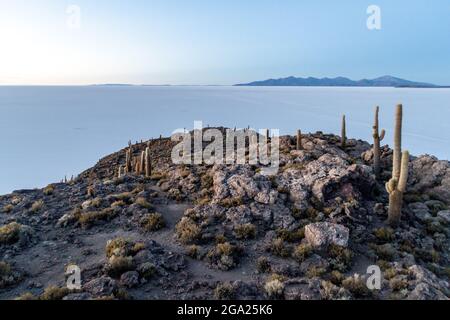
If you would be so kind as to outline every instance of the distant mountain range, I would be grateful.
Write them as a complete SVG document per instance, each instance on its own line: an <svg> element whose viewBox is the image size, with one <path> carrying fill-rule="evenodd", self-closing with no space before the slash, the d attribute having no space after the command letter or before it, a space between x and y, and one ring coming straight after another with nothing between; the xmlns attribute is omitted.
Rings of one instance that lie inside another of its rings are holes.
<svg viewBox="0 0 450 320"><path fill-rule="evenodd" d="M423 88L441 88L442 86L435 85L430 83L416 82L403 79L387 75L373 79L364 79L355 81L345 77L327 78L316 78L312 77L304 78L291 77L276 79L270 79L261 81L257 81L244 84L236 84L236 86L326 86L355 87L400 87Z"/></svg>

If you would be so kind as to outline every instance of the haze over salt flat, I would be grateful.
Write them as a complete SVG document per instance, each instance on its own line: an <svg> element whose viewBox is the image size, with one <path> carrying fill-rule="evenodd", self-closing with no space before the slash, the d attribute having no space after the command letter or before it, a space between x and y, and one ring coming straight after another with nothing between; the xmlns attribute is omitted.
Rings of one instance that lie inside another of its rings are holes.
<svg viewBox="0 0 450 320"><path fill-rule="evenodd" d="M443 159L450 159L450 89L298 87L186 87L92 86L88 87L0 87L0 168L0 195L19 189L42 187L52 182L58 182L65 176L75 175L92 166L102 157L125 147L129 138L134 141L162 135L169 136L176 128L192 129L194 120L202 120L205 125L234 127L279 128L282 134L293 134L299 127L304 132L322 131L340 133L340 117L344 112L347 116L347 133L349 137L372 141L373 110L375 105L381 106L380 124L388 131L384 143L391 144L395 105L400 102L404 104L404 135L403 146L416 155L428 153Z"/></svg>

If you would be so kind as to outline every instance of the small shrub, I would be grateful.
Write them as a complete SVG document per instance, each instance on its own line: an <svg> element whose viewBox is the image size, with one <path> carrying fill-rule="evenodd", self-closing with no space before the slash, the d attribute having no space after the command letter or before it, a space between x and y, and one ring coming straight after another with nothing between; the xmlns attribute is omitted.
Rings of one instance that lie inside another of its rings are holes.
<svg viewBox="0 0 450 320"><path fill-rule="evenodd" d="M314 266L310 268L306 271L306 276L309 278L319 278L323 276L327 271L327 269L322 267Z"/></svg>
<svg viewBox="0 0 450 320"><path fill-rule="evenodd" d="M128 256L112 256L109 260L108 262L107 269L108 274L112 277L118 277L124 273L128 271L129 271L133 270L133 266L132 257Z"/></svg>
<svg viewBox="0 0 450 320"><path fill-rule="evenodd" d="M141 222L141 225L145 231L150 232L158 231L159 230L165 227L166 225L165 221L162 215L158 213L152 213L144 216Z"/></svg>
<svg viewBox="0 0 450 320"><path fill-rule="evenodd" d="M399 277L395 277L390 280L389 283L390 288L394 291L400 291L404 289L408 288L408 281L405 279Z"/></svg>
<svg viewBox="0 0 450 320"><path fill-rule="evenodd" d="M66 288L61 288L54 286L52 286L45 289L43 294L38 298L41 300L61 300L67 295L70 293L70 290Z"/></svg>
<svg viewBox="0 0 450 320"><path fill-rule="evenodd" d="M99 221L106 221L112 219L116 214L111 208L107 208L100 211L92 211L84 213L80 213L78 217L78 221L81 225L84 228L88 228L90 227Z"/></svg>
<svg viewBox="0 0 450 320"><path fill-rule="evenodd" d="M197 245L192 245L187 248L187 255L192 258L194 259L198 259L200 254L200 247Z"/></svg>
<svg viewBox="0 0 450 320"><path fill-rule="evenodd" d="M233 287L230 283L219 283L215 289L214 292L214 297L219 300L231 300L233 299L235 295L235 291Z"/></svg>
<svg viewBox="0 0 450 320"><path fill-rule="evenodd" d="M267 257L259 257L257 260L257 269L259 273L265 273L270 272L271 268L271 266L269 261Z"/></svg>
<svg viewBox="0 0 450 320"><path fill-rule="evenodd" d="M248 224L244 224L236 226L234 229L235 234L237 239L252 239L256 237L256 226L250 223L246 223Z"/></svg>
<svg viewBox="0 0 450 320"><path fill-rule="evenodd" d="M344 247L333 244L329 246L328 251L329 256L333 258L332 263L331 263L334 268L342 272L346 271L351 265L352 263L353 254L352 251Z"/></svg>
<svg viewBox="0 0 450 320"><path fill-rule="evenodd" d="M203 175L201 179L201 188L204 189L211 189L213 186L213 177L211 175L205 174L207 175Z"/></svg>
<svg viewBox="0 0 450 320"><path fill-rule="evenodd" d="M396 254L396 250L392 247L392 245L388 243L389 244L379 245L371 245L371 246L375 251L375 252L380 259L390 261L394 258Z"/></svg>
<svg viewBox="0 0 450 320"><path fill-rule="evenodd" d="M44 195L48 196L53 194L55 189L54 187L55 186L51 184L49 185L46 187L45 187L43 191Z"/></svg>
<svg viewBox="0 0 450 320"><path fill-rule="evenodd" d="M134 195L130 192L124 192L122 193L113 195L112 198L118 201L120 201L121 200L126 202L129 203L129 202L133 196Z"/></svg>
<svg viewBox="0 0 450 320"><path fill-rule="evenodd" d="M228 198L221 200L219 204L223 207L228 208L237 207L243 205L243 199L240 197L235 197L231 198Z"/></svg>
<svg viewBox="0 0 450 320"><path fill-rule="evenodd" d="M305 232L304 228L299 228L299 229L292 231L290 231L286 229L281 229L277 230L277 237L283 239L283 241L290 242L290 243L297 242L301 241L305 236Z"/></svg>
<svg viewBox="0 0 450 320"><path fill-rule="evenodd" d="M305 168L304 164L300 163L287 163L282 169L283 172L288 171L286 170L300 171L304 169Z"/></svg>
<svg viewBox="0 0 450 320"><path fill-rule="evenodd" d="M336 270L333 270L330 274L330 281L334 284L338 286L340 286L342 282L345 278L345 276L340 272Z"/></svg>
<svg viewBox="0 0 450 320"><path fill-rule="evenodd" d="M215 242L216 244L223 243L227 242L228 241L226 237L223 233L216 235L215 238Z"/></svg>
<svg viewBox="0 0 450 320"><path fill-rule="evenodd" d="M138 242L134 244L132 250L131 248L131 252L134 256L135 255L146 248L146 247L145 243L141 242Z"/></svg>
<svg viewBox="0 0 450 320"><path fill-rule="evenodd" d="M95 197L95 190L93 186L88 186L87 191L87 196L91 198L94 197Z"/></svg>
<svg viewBox="0 0 450 320"><path fill-rule="evenodd" d="M108 241L106 247L106 256L107 258L111 258L113 256L127 256L131 254L132 253L134 244L129 240L120 237Z"/></svg>
<svg viewBox="0 0 450 320"><path fill-rule="evenodd" d="M385 270L383 274L384 278L388 280L392 279L393 278L397 275L397 272L395 268L390 268L386 270Z"/></svg>
<svg viewBox="0 0 450 320"><path fill-rule="evenodd" d="M269 249L270 249L270 252L276 256L282 257L286 257L290 256L290 251L289 247L286 246L282 238L274 238L272 242Z"/></svg>
<svg viewBox="0 0 450 320"><path fill-rule="evenodd" d="M204 197L196 199L195 201L195 205L197 205L201 206L209 204L211 201L211 200L209 196L204 196Z"/></svg>
<svg viewBox="0 0 450 320"><path fill-rule="evenodd" d="M201 233L201 228L191 219L187 217L183 217L180 221L175 227L177 236L180 241L184 244L189 244L194 242L200 237Z"/></svg>
<svg viewBox="0 0 450 320"><path fill-rule="evenodd" d="M231 269L237 265L238 257L240 252L240 248L233 245L227 242L223 243L219 243L207 253L207 258L210 264L220 270L226 271Z"/></svg>
<svg viewBox="0 0 450 320"><path fill-rule="evenodd" d="M39 211L43 208L44 204L43 200L39 200L35 201L32 205L30 210L34 213L35 213Z"/></svg>
<svg viewBox="0 0 450 320"><path fill-rule="evenodd" d="M6 213L10 213L14 208L15 207L11 204L7 204L9 205L5 205L3 208L3 212Z"/></svg>
<svg viewBox="0 0 450 320"><path fill-rule="evenodd" d="M147 209L151 209L151 205L150 204L146 199L142 197L138 197L135 201L135 205L136 204L143 208Z"/></svg>
<svg viewBox="0 0 450 320"><path fill-rule="evenodd" d="M292 256L298 263L302 263L303 262L309 257L312 252L312 247L308 244L300 244L295 248L293 253Z"/></svg>
<svg viewBox="0 0 450 320"><path fill-rule="evenodd" d="M267 281L264 287L265 290L269 298L279 298L282 296L284 289L284 283L277 279Z"/></svg>
<svg viewBox="0 0 450 320"><path fill-rule="evenodd" d="M342 283L343 287L352 293L355 297L359 298L366 297L370 295L370 291L367 286L364 280L358 275L354 275L353 277L349 277L342 281Z"/></svg>
<svg viewBox="0 0 450 320"><path fill-rule="evenodd" d="M7 263L3 261L0 261L0 280L3 277L9 276L11 272L11 266Z"/></svg>
<svg viewBox="0 0 450 320"><path fill-rule="evenodd" d="M15 222L12 222L8 224L1 227L0 228L0 244L12 244L18 241L20 236L21 229L22 229L21 225Z"/></svg>
<svg viewBox="0 0 450 320"><path fill-rule="evenodd" d="M393 240L394 238L394 230L391 228L387 227L384 227L374 230L374 234L378 241L381 242L388 242Z"/></svg>
<svg viewBox="0 0 450 320"><path fill-rule="evenodd" d="M163 173L157 172L156 172L152 174L150 178L152 180L160 180L165 179L167 175Z"/></svg>
<svg viewBox="0 0 450 320"><path fill-rule="evenodd" d="M224 255L228 256L232 255L235 249L235 247L229 243L227 242L223 243L220 243L216 245L216 250L219 255Z"/></svg>
<svg viewBox="0 0 450 320"><path fill-rule="evenodd" d="M123 201L123 200L120 200L116 201L111 204L111 208L116 209L114 208L123 207L127 204Z"/></svg>
<svg viewBox="0 0 450 320"><path fill-rule="evenodd" d="M20 296L15 298L14 300L25 301L31 301L40 299L37 297L30 292L27 292L20 295Z"/></svg>

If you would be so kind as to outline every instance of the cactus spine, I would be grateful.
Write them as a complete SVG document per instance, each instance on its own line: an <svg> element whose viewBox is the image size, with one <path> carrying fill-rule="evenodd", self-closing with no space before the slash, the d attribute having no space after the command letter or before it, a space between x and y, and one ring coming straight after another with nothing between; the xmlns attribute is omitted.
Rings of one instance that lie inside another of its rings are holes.
<svg viewBox="0 0 450 320"><path fill-rule="evenodd" d="M373 150L374 157L373 162L373 166L374 172L377 178L379 177L380 171L380 142L384 139L385 135L385 130L383 129L379 132L379 107L377 106L375 110L375 120L373 128L373 137L374 141Z"/></svg>
<svg viewBox="0 0 450 320"><path fill-rule="evenodd" d="M302 139L302 135L301 130L297 130L297 150L303 150Z"/></svg>
<svg viewBox="0 0 450 320"><path fill-rule="evenodd" d="M396 111L396 118L395 129L394 144L393 167L392 178L386 184L386 188L389 195L389 200L388 223L392 226L396 226L400 223L401 216L403 197L404 192L406 191L408 176L409 152L407 151L401 152L401 141L402 119L402 105L398 105Z"/></svg>
<svg viewBox="0 0 450 320"><path fill-rule="evenodd" d="M145 173L146 177L151 177L151 164L150 153L150 149L148 146L145 151Z"/></svg>
<svg viewBox="0 0 450 320"><path fill-rule="evenodd" d="M341 135L341 147L344 148L346 147L346 118L344 114L342 118Z"/></svg>

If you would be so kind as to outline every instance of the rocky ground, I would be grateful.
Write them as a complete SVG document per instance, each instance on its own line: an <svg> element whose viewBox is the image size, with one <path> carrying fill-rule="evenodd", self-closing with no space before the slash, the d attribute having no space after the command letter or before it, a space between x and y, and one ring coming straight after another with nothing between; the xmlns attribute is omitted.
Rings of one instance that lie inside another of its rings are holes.
<svg viewBox="0 0 450 320"><path fill-rule="evenodd" d="M172 164L170 154L174 144L168 138L149 141L154 169L151 179L133 173L117 178L118 167L125 164L125 149L101 159L97 165L79 175L74 181L53 184L41 190L24 190L0 197L0 299L324 299L446 299L450 296L449 277L450 241L450 163L430 156L411 157L410 172L401 225L395 231L386 225L388 199L384 186L390 176L392 152L386 145L382 150L383 171L379 180L373 175L371 145L362 141L350 140L345 151L339 147L339 137L320 133L303 136L304 151L296 151L295 137L283 136L280 143L280 170L276 176L263 176L259 166L241 165L189 166ZM66 267L74 264L82 269L82 290L66 289ZM381 290L369 290L366 285L367 269L371 265L378 265L384 273ZM146 141L133 147L136 157L148 146Z"/></svg>

